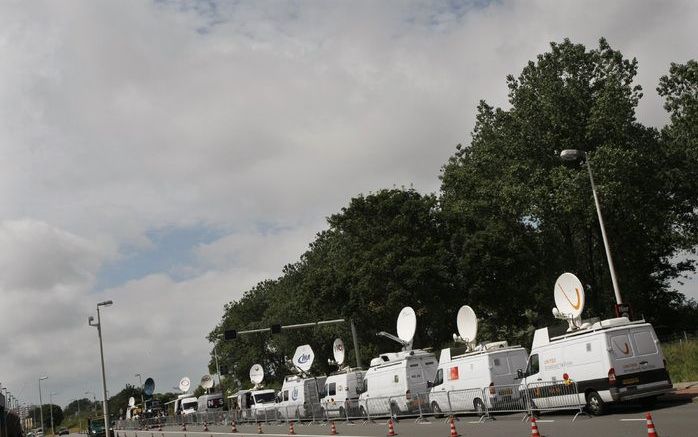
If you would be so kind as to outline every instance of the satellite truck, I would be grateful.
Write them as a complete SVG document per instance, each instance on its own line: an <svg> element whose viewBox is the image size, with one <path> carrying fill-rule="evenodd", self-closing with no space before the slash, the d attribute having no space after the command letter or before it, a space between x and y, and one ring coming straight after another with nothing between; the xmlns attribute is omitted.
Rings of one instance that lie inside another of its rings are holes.
<svg viewBox="0 0 698 437"><path fill-rule="evenodd" d="M465 345L461 347L442 349L436 374L429 396L429 404L434 414L439 415L443 412L476 411L483 414L485 405L490 409L500 407L506 408L522 403L519 395L516 370L526 365L528 354L522 346L509 346L506 341L489 342L476 345L478 323L476 315L470 306L464 305L459 310L457 316L458 334L453 335L455 341Z"/></svg>
<svg viewBox="0 0 698 437"><path fill-rule="evenodd" d="M366 371L359 368L352 368L349 366L344 366L345 356L345 347L342 339L336 338L333 344L334 361L328 360L329 365L336 365L339 367L338 371L331 374L325 381L324 396L320 401L325 416L329 418L334 417L344 418L357 416L360 412L359 407L359 395L364 391L363 386Z"/></svg>
<svg viewBox="0 0 698 437"><path fill-rule="evenodd" d="M428 405L424 404L425 396L432 384L437 370L437 361L433 353L418 349L412 349L413 341L416 330L416 315L412 307L404 307L399 314L397 322L397 337L384 331L377 334L398 342L402 347L402 351L386 353L372 359L364 378L364 392L359 395L359 407L361 416L365 417L372 416L389 415L396 417L401 414L413 414L425 409Z"/></svg>
<svg viewBox="0 0 698 437"><path fill-rule="evenodd" d="M254 385L251 389L241 390L228 397L232 400L234 410L238 410L242 419L276 419L277 415L276 410L276 392L272 389L264 389L262 385L264 378L264 372L263 367L259 364L254 364L250 369L249 375L251 381Z"/></svg>
<svg viewBox="0 0 698 437"><path fill-rule="evenodd" d="M666 369L666 362L652 325L643 320L631 321L626 316L603 320L594 319L582 321L581 316L585 302L584 289L579 279L573 273L563 273L557 280L554 287L555 307L552 312L556 318L567 321L569 327L564 334L551 337L547 326L535 331L530 356L525 370L519 369L518 375L535 408L541 409L565 406L565 402L569 402L569 396L555 396L556 389L545 389L546 383L563 382L567 384L576 383L578 403L586 405L588 411L595 415L603 414L608 403L639 399L645 406L651 406L659 395L672 391L672 383Z"/></svg>
<svg viewBox="0 0 698 437"><path fill-rule="evenodd" d="M180 379L179 388L182 394L178 395L178 398L173 401L166 403L166 405L173 404L173 411L175 415L186 415L196 413L198 405L197 398L189 393L191 382L187 376Z"/></svg>
<svg viewBox="0 0 698 437"><path fill-rule="evenodd" d="M224 406L223 396L222 393L209 393L210 390L214 385L212 376L208 374L204 374L201 379L200 386L208 392L198 398L198 405L197 412L214 412L221 411Z"/></svg>
<svg viewBox="0 0 698 437"><path fill-rule="evenodd" d="M305 344L296 348L291 364L294 374L286 376L279 394L277 407L279 415L284 418L294 418L299 419L321 417L320 400L325 383L326 377L322 376L317 377L311 376L309 372L314 360L314 353L310 345Z"/></svg>

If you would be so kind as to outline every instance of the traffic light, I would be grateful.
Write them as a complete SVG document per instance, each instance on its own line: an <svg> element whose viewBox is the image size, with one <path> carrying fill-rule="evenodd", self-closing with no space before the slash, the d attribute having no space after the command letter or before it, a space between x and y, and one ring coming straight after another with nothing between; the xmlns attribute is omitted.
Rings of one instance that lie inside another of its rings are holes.
<svg viewBox="0 0 698 437"><path fill-rule="evenodd" d="M274 324L272 325L271 326L271 333L274 334L279 334L281 331L281 324Z"/></svg>
<svg viewBox="0 0 698 437"><path fill-rule="evenodd" d="M236 338L237 336L237 331L233 329L229 329L231 330L225 330L224 333L224 340L232 340Z"/></svg>

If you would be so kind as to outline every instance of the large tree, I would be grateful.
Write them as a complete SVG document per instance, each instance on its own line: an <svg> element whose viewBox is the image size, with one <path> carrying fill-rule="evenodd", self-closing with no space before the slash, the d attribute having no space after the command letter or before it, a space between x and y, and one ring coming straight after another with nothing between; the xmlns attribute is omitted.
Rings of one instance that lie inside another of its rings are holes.
<svg viewBox="0 0 698 437"><path fill-rule="evenodd" d="M658 132L635 121L635 111L642 89L632 83L637 72L637 61L626 59L603 39L595 50L567 41L551 44L551 50L526 66L518 78L508 76L510 109L493 108L484 101L480 103L470 146L459 149L442 170L442 203L444 219L449 229L451 247L458 264L458 286L467 292L481 312L493 316L498 330L513 335L529 331L534 324L549 323L553 284L556 276L565 271L575 272L587 286L587 316L612 316L614 295L585 163L564 164L558 157L561 149L585 150L591 163L624 300L631 303L636 313L662 325L672 325L676 309L683 304L683 296L668 285L690 265L676 261L676 254L695 243L696 189L682 192L683 214L675 213L677 191L670 180L691 176L687 166L677 166L670 149L661 141Z"/></svg>
<svg viewBox="0 0 698 437"><path fill-rule="evenodd" d="M249 385L248 370L253 363L260 362L266 369L271 380L279 381L287 372L284 356L292 356L296 345L311 343L316 353L317 372L329 371L326 361L330 354L333 337L342 336L351 351L346 358L353 362L353 347L348 324L308 330L284 331L282 335L271 337L267 334L240 337L230 342L221 341L222 331L232 328L241 329L267 327L274 323L288 324L339 318L353 319L359 331L360 351L364 364L379 351L399 349L398 345L376 337L377 331L395 332L395 320L402 306L412 305L420 318L416 345L431 346L447 340L455 328L452 301L456 300L450 280L449 255L443 245L442 230L438 222L437 199L433 196L423 196L413 190L392 189L354 198L345 209L328 219L329 229L319 234L299 262L286 266L280 279L261 282L242 298L227 305L223 321L210 335L211 341L216 341L219 358L241 384Z"/></svg>

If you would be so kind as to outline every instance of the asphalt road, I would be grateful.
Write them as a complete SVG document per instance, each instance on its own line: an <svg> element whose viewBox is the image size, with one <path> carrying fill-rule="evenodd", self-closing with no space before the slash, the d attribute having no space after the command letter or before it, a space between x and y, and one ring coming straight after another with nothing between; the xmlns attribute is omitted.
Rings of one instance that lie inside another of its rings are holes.
<svg viewBox="0 0 698 437"><path fill-rule="evenodd" d="M573 414L563 413L541 415L538 421L539 431L543 437L602 437L606 436L621 437L634 437L647 436L647 428L645 418L645 411L637 407L624 406L613 409L610 414L599 417L580 416L572 423ZM698 403L659 403L652 413L658 435L662 437L698 437ZM478 436L531 436L531 423L521 421L522 415L499 416L494 420L478 424L476 418L460 417L455 423L457 432L463 437ZM162 431L118 431L118 437L210 437L231 436L230 427L210 426L208 432L203 432L200 426L189 426L187 432L167 428ZM412 420L403 419L395 425L395 430L398 435L406 437L417 436L450 437L449 424L439 419L431 420L427 423L416 423ZM386 422L382 421L372 424L349 424L336 422L338 435L345 437L386 436L388 429ZM296 436L330 435L330 427L321 425L295 425ZM262 425L262 433L271 436L288 436L288 428L286 424L279 425ZM240 424L238 436L258 435L256 426Z"/></svg>

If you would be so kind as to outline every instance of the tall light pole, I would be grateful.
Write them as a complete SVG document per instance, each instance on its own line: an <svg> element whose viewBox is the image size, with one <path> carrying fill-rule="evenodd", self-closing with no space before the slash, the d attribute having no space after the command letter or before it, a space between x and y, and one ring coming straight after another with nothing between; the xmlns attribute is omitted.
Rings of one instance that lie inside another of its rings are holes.
<svg viewBox="0 0 698 437"><path fill-rule="evenodd" d="M139 381L139 386L141 397L141 398L142 403L141 406L144 412L145 410L145 406L143 392L143 387L141 375L142 374L138 373L133 376L138 377Z"/></svg>
<svg viewBox="0 0 698 437"><path fill-rule="evenodd" d="M590 160L586 152L574 149L565 149L560 154L560 159L567 161L575 161L582 158L586 163L586 165L590 179L592 191L596 209L607 259L609 269L612 282L617 305L622 305L622 300L609 244L602 215L599 201L593 177Z"/></svg>
<svg viewBox="0 0 698 437"><path fill-rule="evenodd" d="M109 428L109 421L107 399L106 381L104 360L102 336L101 326L100 309L101 306L109 306L114 303L110 300L97 303L97 322L95 325L93 316L88 317L88 322L89 326L97 327L100 347L100 352L102 376L103 390L103 410L105 429L105 436L110 437Z"/></svg>
<svg viewBox="0 0 698 437"><path fill-rule="evenodd" d="M53 418L53 410L52 406L53 406L52 400L52 396L55 395L59 394L51 392L49 395L50 397L50 403L49 401L50 411L51 429L52 435L55 435L54 421Z"/></svg>
<svg viewBox="0 0 698 437"><path fill-rule="evenodd" d="M44 428L43 407L42 396L41 383L41 381L49 378L47 376L43 376L38 379L39 383L40 406L40 416L42 433L46 430L42 429Z"/></svg>

